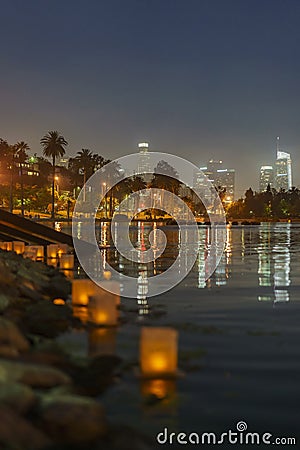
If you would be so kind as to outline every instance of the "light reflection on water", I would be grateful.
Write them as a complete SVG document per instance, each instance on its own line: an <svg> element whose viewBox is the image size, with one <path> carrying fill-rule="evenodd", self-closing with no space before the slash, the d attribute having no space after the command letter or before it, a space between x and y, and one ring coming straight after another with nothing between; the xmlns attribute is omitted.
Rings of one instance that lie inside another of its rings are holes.
<svg viewBox="0 0 300 450"><path fill-rule="evenodd" d="M137 312L127 317L129 321L114 329L90 329L87 336L78 336L84 350L91 358L107 354L118 354L128 363L138 364L139 323L179 327L179 367L186 371L186 378L175 380L145 380L140 382L128 370L121 381L104 395L103 401L112 419L117 422L130 424L152 433L161 431L162 423L171 429L199 428L202 420L203 431L207 431L213 420L221 424L222 431L228 427L222 423L240 416L240 411L246 411L245 405L257 405L249 411L249 421L254 430L256 415L258 422L269 420L274 429L274 398L278 403L278 410L283 411L288 425L293 418L293 409L289 408L297 390L291 388L291 394L286 396L286 404L281 394L283 385L289 384L293 373L294 387L298 386L298 335L293 339L288 338L292 330L298 330L297 324L291 323L293 314L292 306L297 307L297 287L300 282L300 276L298 256L300 247L300 224L276 224L264 223L259 226L228 226L226 246L219 265L213 275L205 282L205 258L210 250L211 230L205 226L199 227L198 256L196 263L188 277L182 283L183 288L176 297L176 288L166 297L175 301L161 305L165 296L150 301L150 311L147 298L148 278L168 268L178 253L179 240L177 228L172 226L162 227L167 236L167 248L159 259L151 263L134 263L121 256L110 246L112 239L108 223L97 229L103 259L121 273L137 276ZM154 227L148 223L131 228L131 241L134 246L149 248L149 233ZM83 321L87 321L87 308L74 308L74 315ZM249 299L254 308L238 309L244 298ZM289 315L277 314L276 306L288 306ZM226 301L231 302L235 307L228 311L223 304L222 293ZM158 316L162 305L165 316ZM284 375L283 368L287 364L288 375ZM158 246L158 241L154 238L153 247ZM286 355L293 355L289 360ZM273 405L268 409L265 405Z"/></svg>
<svg viewBox="0 0 300 450"><path fill-rule="evenodd" d="M263 223L259 226L227 226L227 238L223 256L213 275L205 282L205 259L210 250L211 236L211 229L206 226L199 226L199 240L194 244L198 251L198 257L191 273L184 281L184 287L196 287L200 289L209 289L222 288L226 286L236 287L245 283L259 289L257 297L258 301L288 302L290 298L289 287L292 283L291 278L291 268L297 264L296 258L292 262L292 256L300 245L300 225L284 223ZM180 245L179 229L175 226L160 226L155 223L145 223L139 222L136 226L132 226L130 232L130 239L135 248L142 250L148 250L151 246L154 256L158 250L160 243L157 237L157 229L161 228L167 236L167 245L163 254L151 263L133 262L120 255L114 247L109 223L103 223L97 227L97 235L103 258L103 269L98 267L99 271L106 268L106 263L108 263L119 272L137 278L137 299L141 314L148 314L148 309L143 307L147 297L147 279L161 273L171 266L177 257ZM154 230L152 246L149 241L149 233ZM78 237L82 236L80 222L78 222ZM183 259L183 264L187 264L187 260ZM117 240L117 233L113 238Z"/></svg>

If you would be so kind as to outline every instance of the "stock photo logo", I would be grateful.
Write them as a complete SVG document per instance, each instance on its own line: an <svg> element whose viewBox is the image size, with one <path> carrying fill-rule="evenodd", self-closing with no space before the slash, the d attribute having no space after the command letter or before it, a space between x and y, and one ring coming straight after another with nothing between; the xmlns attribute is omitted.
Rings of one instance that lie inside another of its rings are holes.
<svg viewBox="0 0 300 450"><path fill-rule="evenodd" d="M163 228L154 225L148 236L149 248L133 245L130 238L130 228L132 220L140 213L150 211L162 211L172 218L173 223L178 226L179 238L178 253L172 264L164 271L148 278L147 287L147 297L159 295L171 289L179 283L189 274L198 257L199 243L199 233L196 217L185 201L178 194L178 189L171 189L175 185L183 187L192 186L195 173L201 181L196 188L188 187L193 196L205 209L210 222L208 251L203 255L200 263L203 277L206 281L215 270L222 256L226 239L226 220L221 200L215 188L205 175L192 163L180 157L171 154L156 152L148 152L146 147L146 151L121 157L109 163L98 170L88 179L78 197L73 214L72 229L75 249L79 262L89 278L102 288L116 295L114 284L108 284L103 279L103 269L111 271L112 277L120 281L122 297L137 298L137 277L121 274L105 260L97 241L96 226L97 212L102 201L106 198L105 208L107 213L107 198L110 194L109 208L113 210L110 224L112 245L121 257L132 263L144 265L158 261L166 249L168 244ZM153 181L150 187L140 189L137 182L137 189L129 192L125 199L115 208L112 204L112 196L116 195L122 184L126 183L128 179L142 179L146 187L155 176L174 181L163 188L154 186ZM80 239L75 239L80 226Z"/></svg>

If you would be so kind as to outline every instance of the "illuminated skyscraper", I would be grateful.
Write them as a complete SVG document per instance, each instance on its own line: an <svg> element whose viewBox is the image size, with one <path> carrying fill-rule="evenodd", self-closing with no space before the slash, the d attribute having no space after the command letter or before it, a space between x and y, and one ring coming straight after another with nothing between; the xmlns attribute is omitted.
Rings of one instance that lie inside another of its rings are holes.
<svg viewBox="0 0 300 450"><path fill-rule="evenodd" d="M268 187L269 184L271 189L272 188L274 187L274 170L272 166L261 166L260 172L259 187L259 191L262 192L266 191Z"/></svg>
<svg viewBox="0 0 300 450"><path fill-rule="evenodd" d="M290 154L279 149L279 137L277 137L277 149L276 172L276 189L278 190L283 189L287 191L292 188L292 165L291 158Z"/></svg>
<svg viewBox="0 0 300 450"><path fill-rule="evenodd" d="M219 160L215 160L211 159L205 167L200 167L201 172L196 172L194 175L194 188L201 190L205 185L205 180L203 174L208 178L210 182L214 185L216 189L226 189L225 202L230 202L234 200L235 186L235 169L228 169L222 168L223 162Z"/></svg>
<svg viewBox="0 0 300 450"><path fill-rule="evenodd" d="M143 142L138 144L139 151L138 170L141 174L149 173L150 171L150 156L148 152L149 145L147 142Z"/></svg>

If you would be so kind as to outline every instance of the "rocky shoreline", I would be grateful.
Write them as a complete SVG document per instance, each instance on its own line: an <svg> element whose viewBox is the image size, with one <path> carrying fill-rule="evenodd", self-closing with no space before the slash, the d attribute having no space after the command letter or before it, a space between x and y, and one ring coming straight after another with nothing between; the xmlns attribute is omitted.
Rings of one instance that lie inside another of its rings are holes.
<svg viewBox="0 0 300 450"><path fill-rule="evenodd" d="M144 436L126 427L112 426L107 419L99 397L119 375L120 358L113 355L98 356L78 362L64 349L60 347L54 338L69 329L84 326L78 318L74 318L70 307L66 304L56 304L52 301L58 298L66 301L71 295L71 282L56 269L39 262L32 261L14 253L0 250L0 446L1 450L20 450L119 449L148 449L153 448Z"/></svg>

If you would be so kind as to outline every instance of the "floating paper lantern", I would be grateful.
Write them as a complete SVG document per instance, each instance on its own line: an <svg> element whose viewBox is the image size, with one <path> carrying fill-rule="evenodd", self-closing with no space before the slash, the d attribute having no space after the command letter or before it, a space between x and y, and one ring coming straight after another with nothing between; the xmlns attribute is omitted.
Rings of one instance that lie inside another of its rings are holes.
<svg viewBox="0 0 300 450"><path fill-rule="evenodd" d="M58 255L60 259L63 254L67 254L69 250L69 246L66 244L58 244Z"/></svg>
<svg viewBox="0 0 300 450"><path fill-rule="evenodd" d="M63 269L73 269L74 267L74 255L70 254L62 254L62 255L60 259L60 268Z"/></svg>
<svg viewBox="0 0 300 450"><path fill-rule="evenodd" d="M64 300L60 298L57 298L53 300L53 304L58 305L65 305L65 300Z"/></svg>
<svg viewBox="0 0 300 450"><path fill-rule="evenodd" d="M41 261L45 260L44 259L44 247L42 245L38 245L36 246L29 246L26 248L35 249L36 251L36 260Z"/></svg>
<svg viewBox="0 0 300 450"><path fill-rule="evenodd" d="M118 317L118 313L115 300L111 295L106 295L106 292L102 290L101 291L97 290L95 295L89 297L89 303L88 307L89 315L89 321L99 326L113 326L117 324Z"/></svg>
<svg viewBox="0 0 300 450"><path fill-rule="evenodd" d="M47 246L47 258L51 258L51 259L55 258L56 259L58 255L59 247L59 245L57 244L50 244L48 245Z"/></svg>
<svg viewBox="0 0 300 450"><path fill-rule="evenodd" d="M25 250L25 243L21 241L13 241L13 249L15 252L15 253L19 254L23 254Z"/></svg>
<svg viewBox="0 0 300 450"><path fill-rule="evenodd" d="M88 305L89 299L89 297L95 294L97 285L92 281L89 279L77 279L72 281L72 303L76 305Z"/></svg>
<svg viewBox="0 0 300 450"><path fill-rule="evenodd" d="M12 251L13 249L13 242L4 242L5 245L6 243L6 250L8 251Z"/></svg>
<svg viewBox="0 0 300 450"><path fill-rule="evenodd" d="M114 355L116 352L116 337L117 329L114 327L98 327L96 328L91 328L89 335L89 357L94 357L102 355Z"/></svg>
<svg viewBox="0 0 300 450"><path fill-rule="evenodd" d="M176 376L177 370L177 358L178 334L175 329L167 327L144 327L141 329L140 348L140 367L143 376L155 378L164 377L172 377Z"/></svg>
<svg viewBox="0 0 300 450"><path fill-rule="evenodd" d="M36 261L37 255L37 251L36 247L30 246L26 246L25 249L23 256L24 258L28 258L34 261Z"/></svg>
<svg viewBox="0 0 300 450"><path fill-rule="evenodd" d="M56 258L47 258L47 265L50 266L57 267L58 265L58 259Z"/></svg>

